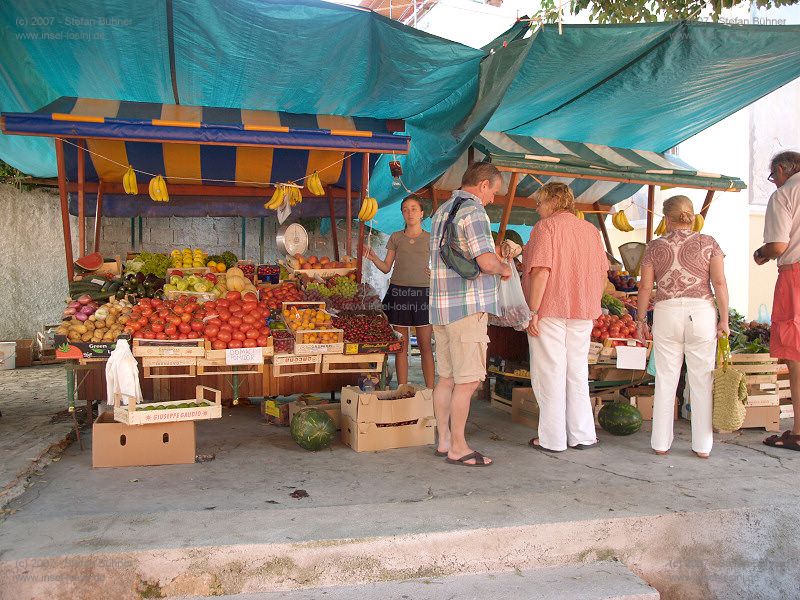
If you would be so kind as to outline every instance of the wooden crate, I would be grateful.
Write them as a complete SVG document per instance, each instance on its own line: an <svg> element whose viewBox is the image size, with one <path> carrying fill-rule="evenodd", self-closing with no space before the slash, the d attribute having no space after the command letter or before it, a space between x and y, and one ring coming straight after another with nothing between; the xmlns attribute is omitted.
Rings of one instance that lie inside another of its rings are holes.
<svg viewBox="0 0 800 600"><path fill-rule="evenodd" d="M289 377L305 375L318 375L321 371L321 365L322 359L321 355L277 355L272 358L273 364L273 370L272 375L277 378L284 377Z"/></svg>
<svg viewBox="0 0 800 600"><path fill-rule="evenodd" d="M211 360L226 360L227 356L227 350L213 350L210 341L206 340L205 343L205 358ZM269 357L274 355L274 349L272 337L270 335L267 346L262 347L262 357Z"/></svg>
<svg viewBox="0 0 800 600"><path fill-rule="evenodd" d="M337 329L322 329L318 330L297 330L295 333L295 343L294 350L295 354L300 355L335 354L342 355L344 351L344 331ZM314 333L332 333L336 334L338 341L325 343L309 342L302 341L305 335Z"/></svg>
<svg viewBox="0 0 800 600"><path fill-rule="evenodd" d="M204 357L197 357L197 376L211 376L236 374L241 375L250 374L263 373L264 367L263 362L259 364L245 365L228 365L225 359L208 359Z"/></svg>
<svg viewBox="0 0 800 600"><path fill-rule="evenodd" d="M137 357L203 357L205 353L204 339L200 338L196 339L182 340L149 340L137 338L133 340L133 355Z"/></svg>
<svg viewBox="0 0 800 600"><path fill-rule="evenodd" d="M327 354L323 356L322 369L322 373L379 373L382 371L385 355L380 353L374 353L372 354L349 355L339 354Z"/></svg>
<svg viewBox="0 0 800 600"><path fill-rule="evenodd" d="M731 354L731 366L745 374L748 394L747 407L779 406L780 400L777 390L778 372L781 366L777 363L777 359L771 357L767 354Z"/></svg>
<svg viewBox="0 0 800 600"><path fill-rule="evenodd" d="M209 267L191 267L183 268L174 267L166 269L166 277L167 283L169 283L169 279L176 271L181 273L186 276L193 275L197 275L199 276L207 274L211 272Z"/></svg>
<svg viewBox="0 0 800 600"><path fill-rule="evenodd" d="M204 420L208 419L221 418L221 391L198 384L195 389L195 398L191 400L184 400L150 403L145 404L146 407L172 407L191 402L200 403L206 401L206 393L212 393L214 398L212 405L203 407L154 409L145 410L142 405L138 405L142 410L137 410L136 398L126 394L116 393L114 397L114 420L129 425L139 425L170 422ZM127 398L129 403L127 407L120 405L123 395Z"/></svg>
<svg viewBox="0 0 800 600"><path fill-rule="evenodd" d="M762 428L767 431L774 432L780 431L780 423L781 405L771 405L767 406L747 406L745 421L741 428Z"/></svg>
<svg viewBox="0 0 800 600"><path fill-rule="evenodd" d="M217 296L210 292L199 292L186 290L182 291L178 290L171 290L164 293L165 298L169 300L177 300L182 296L195 297L199 303L203 303L216 300Z"/></svg>
<svg viewBox="0 0 800 600"><path fill-rule="evenodd" d="M196 376L197 361L197 357L142 357L142 362L144 378L153 379L187 378ZM168 373L158 372L154 372L154 369L169 369ZM185 368L185 371L176 373L175 368Z"/></svg>

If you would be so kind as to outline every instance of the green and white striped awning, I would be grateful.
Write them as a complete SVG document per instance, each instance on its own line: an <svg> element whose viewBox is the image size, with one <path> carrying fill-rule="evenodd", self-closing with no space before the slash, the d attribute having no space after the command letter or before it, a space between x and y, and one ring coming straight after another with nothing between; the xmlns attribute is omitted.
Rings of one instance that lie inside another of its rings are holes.
<svg viewBox="0 0 800 600"><path fill-rule="evenodd" d="M556 181L567 183L573 190L576 202L589 204L597 202L607 205L613 205L634 195L642 186L651 184L666 187L685 187L731 191L738 191L746 187L740 178L699 171L671 154L533 137L529 137L484 131L474 140L475 160L487 159L504 171L533 171L534 175L527 174L519 179L516 193L517 197L531 197L545 182ZM466 152L433 184L436 189L457 189L467 165ZM503 193L507 192L509 177L506 173Z"/></svg>

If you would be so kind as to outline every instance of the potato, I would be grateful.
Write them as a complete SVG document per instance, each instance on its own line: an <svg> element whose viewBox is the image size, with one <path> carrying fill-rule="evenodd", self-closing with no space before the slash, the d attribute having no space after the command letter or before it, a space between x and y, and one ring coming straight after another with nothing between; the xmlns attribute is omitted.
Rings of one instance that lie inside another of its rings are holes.
<svg viewBox="0 0 800 600"><path fill-rule="evenodd" d="M112 314L110 314L106 319L105 321L108 326L114 325L116 323L117 319L116 315Z"/></svg>
<svg viewBox="0 0 800 600"><path fill-rule="evenodd" d="M129 316L125 315L123 315L118 318L117 323L123 325L127 324L129 320Z"/></svg>
<svg viewBox="0 0 800 600"><path fill-rule="evenodd" d="M67 335L69 341L74 342L80 342L81 340L81 334L74 331L70 331Z"/></svg>
<svg viewBox="0 0 800 600"><path fill-rule="evenodd" d="M69 332L69 326L65 324L66 325L62 325L57 328L56 333L60 335L67 335Z"/></svg>
<svg viewBox="0 0 800 600"><path fill-rule="evenodd" d="M88 329L86 325L81 324L74 327L73 330L77 332L78 333L83 334L87 333Z"/></svg>
<svg viewBox="0 0 800 600"><path fill-rule="evenodd" d="M84 326L87 330L88 331L92 331L95 329L96 325L94 322L90 321L87 320L84 325Z"/></svg>
<svg viewBox="0 0 800 600"><path fill-rule="evenodd" d="M85 333L81 335L81 341L86 342L90 342L92 339L92 334L90 333Z"/></svg>

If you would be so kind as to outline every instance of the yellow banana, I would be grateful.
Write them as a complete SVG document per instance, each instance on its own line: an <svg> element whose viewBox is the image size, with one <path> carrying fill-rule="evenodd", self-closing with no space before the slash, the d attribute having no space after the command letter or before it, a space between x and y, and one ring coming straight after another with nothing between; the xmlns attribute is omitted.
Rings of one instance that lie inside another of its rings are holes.
<svg viewBox="0 0 800 600"><path fill-rule="evenodd" d="M150 181L148 187L148 192L151 199L156 202L160 201L160 193L157 189L156 182L156 177L152 177Z"/></svg>
<svg viewBox="0 0 800 600"><path fill-rule="evenodd" d="M160 174L157 178L157 185L160 192L161 197L161 201L165 202L169 202L169 196L166 183L163 177Z"/></svg>
<svg viewBox="0 0 800 600"><path fill-rule="evenodd" d="M307 178L306 182L306 186L310 192L316 196L321 196L325 194L318 172L315 172Z"/></svg>
<svg viewBox="0 0 800 600"><path fill-rule="evenodd" d="M368 220L372 220L376 216L379 206L378 208L378 203L376 199L374 198L370 198L372 206L372 209L370 214Z"/></svg>
<svg viewBox="0 0 800 600"><path fill-rule="evenodd" d="M138 187L134 170L129 166L126 172L123 177L123 187L126 194L134 195L138 195Z"/></svg>
<svg viewBox="0 0 800 600"><path fill-rule="evenodd" d="M699 232L703 229L704 225L704 218L700 213L695 216L694 222L692 227L692 231Z"/></svg>
<svg viewBox="0 0 800 600"><path fill-rule="evenodd" d="M275 190L269 201L263 206L267 209L274 210L279 206L283 199L284 190L282 185L280 184L275 187Z"/></svg>
<svg viewBox="0 0 800 600"><path fill-rule="evenodd" d="M666 225L665 220L662 216L662 218L659 223L655 230L655 235L660 236L664 235L666 232Z"/></svg>
<svg viewBox="0 0 800 600"><path fill-rule="evenodd" d="M634 230L634 229L629 223L626 215L624 210L618 212L615 216L614 224L617 229L624 232L630 232Z"/></svg>
<svg viewBox="0 0 800 600"><path fill-rule="evenodd" d="M362 202L358 215L358 219L362 221L366 220L365 219L366 212L369 205L368 198L365 197Z"/></svg>
<svg viewBox="0 0 800 600"><path fill-rule="evenodd" d="M292 192L294 196L295 200L294 205L298 204L302 202L303 198L302 193L302 189L296 186L292 186Z"/></svg>
<svg viewBox="0 0 800 600"><path fill-rule="evenodd" d="M580 220L585 220L585 216L583 212L584 211L577 210L575 214L577 218L582 219Z"/></svg>

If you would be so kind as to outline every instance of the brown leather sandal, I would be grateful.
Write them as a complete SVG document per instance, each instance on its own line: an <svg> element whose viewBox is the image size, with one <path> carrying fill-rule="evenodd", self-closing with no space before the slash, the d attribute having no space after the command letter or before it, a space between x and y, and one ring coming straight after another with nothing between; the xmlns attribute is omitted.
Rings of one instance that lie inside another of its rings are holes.
<svg viewBox="0 0 800 600"><path fill-rule="evenodd" d="M789 429L780 435L772 435L762 441L765 445L778 448L783 448L791 450L800 451L800 435L793 434Z"/></svg>
<svg viewBox="0 0 800 600"><path fill-rule="evenodd" d="M452 459L448 457L445 461L451 464L458 464L469 467L484 467L492 465L494 462L487 462L482 454L476 451L457 459ZM476 461L472 464L465 462L473 459Z"/></svg>

